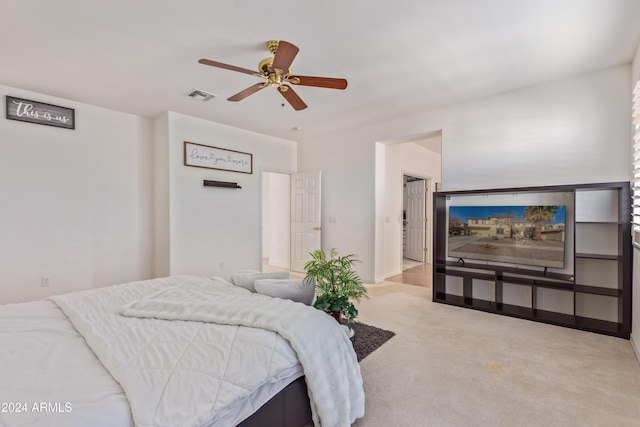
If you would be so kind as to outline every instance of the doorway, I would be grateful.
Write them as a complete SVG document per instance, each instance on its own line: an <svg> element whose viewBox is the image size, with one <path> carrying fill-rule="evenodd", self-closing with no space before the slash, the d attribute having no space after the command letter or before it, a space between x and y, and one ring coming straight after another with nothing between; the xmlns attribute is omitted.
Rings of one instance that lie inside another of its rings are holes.
<svg viewBox="0 0 640 427"><path fill-rule="evenodd" d="M376 266L382 266L374 272L378 281L403 273L403 227L405 211L403 204L404 175L424 179L428 191L425 195L426 213L426 250L422 264L430 264L433 244L431 225L431 200L436 184L441 182L441 164L442 132L438 131L433 133L417 135L381 142L376 145L376 182L380 181L381 185L376 184L376 216L378 220L376 227Z"/></svg>
<svg viewBox="0 0 640 427"><path fill-rule="evenodd" d="M262 172L261 181L261 221L262 253L261 268L263 272L280 271L289 271L290 267L290 189L291 175L286 173L270 172Z"/></svg>
<svg viewBox="0 0 640 427"><path fill-rule="evenodd" d="M290 271L293 277L304 273L304 266L310 259L312 250L321 249L321 234L320 203L321 199L320 176L320 171L293 174L264 171L261 175L261 237L262 245L261 268L262 272L283 271Z"/></svg>
<svg viewBox="0 0 640 427"><path fill-rule="evenodd" d="M429 258L427 241L429 241L428 208L430 182L429 178L403 173L403 223L402 232L403 236L402 255L402 271L425 263Z"/></svg>

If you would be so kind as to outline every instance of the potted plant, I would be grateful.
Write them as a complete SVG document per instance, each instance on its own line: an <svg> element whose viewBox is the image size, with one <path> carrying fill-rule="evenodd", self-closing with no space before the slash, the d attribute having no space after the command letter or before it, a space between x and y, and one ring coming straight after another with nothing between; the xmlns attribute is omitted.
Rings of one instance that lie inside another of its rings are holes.
<svg viewBox="0 0 640 427"><path fill-rule="evenodd" d="M340 323L343 317L349 325L358 315L358 311L353 303L354 301L358 302L363 297L367 297L367 290L357 273L353 269L353 265L359 261L353 254L338 256L336 249L332 248L327 256L323 250L316 250L310 253L312 259L304 265L306 274L305 281L315 281L317 294L314 307L330 314Z"/></svg>

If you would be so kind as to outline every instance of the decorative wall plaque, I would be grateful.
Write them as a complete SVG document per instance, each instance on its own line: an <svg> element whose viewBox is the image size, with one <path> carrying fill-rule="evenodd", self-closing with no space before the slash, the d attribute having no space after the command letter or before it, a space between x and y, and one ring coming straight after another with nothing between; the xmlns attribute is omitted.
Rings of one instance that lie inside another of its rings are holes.
<svg viewBox="0 0 640 427"><path fill-rule="evenodd" d="M243 173L252 174L252 154L209 146L190 142L184 141L184 165L189 166L223 170Z"/></svg>
<svg viewBox="0 0 640 427"><path fill-rule="evenodd" d="M10 120L14 120L38 124L60 127L68 129L75 129L75 109L63 107L40 102L28 100L6 95L6 118Z"/></svg>

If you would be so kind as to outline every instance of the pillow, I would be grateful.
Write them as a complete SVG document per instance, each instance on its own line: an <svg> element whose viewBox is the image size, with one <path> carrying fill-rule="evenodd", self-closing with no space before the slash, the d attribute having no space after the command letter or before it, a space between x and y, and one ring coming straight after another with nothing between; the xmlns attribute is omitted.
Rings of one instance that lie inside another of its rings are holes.
<svg viewBox="0 0 640 427"><path fill-rule="evenodd" d="M308 305L312 305L315 294L315 282L309 282L302 279L260 279L255 281L254 285L257 293L270 296L284 299L288 299Z"/></svg>
<svg viewBox="0 0 640 427"><path fill-rule="evenodd" d="M263 273L256 270L243 270L232 273L231 280L236 286L239 286L249 290L255 293L256 291L254 284L255 281L261 279L290 279L290 272L286 271L280 272Z"/></svg>

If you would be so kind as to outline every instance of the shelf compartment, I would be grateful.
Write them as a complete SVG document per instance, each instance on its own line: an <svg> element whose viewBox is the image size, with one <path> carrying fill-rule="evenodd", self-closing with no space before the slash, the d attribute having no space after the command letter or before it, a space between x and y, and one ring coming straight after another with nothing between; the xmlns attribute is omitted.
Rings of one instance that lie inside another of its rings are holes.
<svg viewBox="0 0 640 427"><path fill-rule="evenodd" d="M453 276L449 275L444 277L444 281L445 293L449 294L463 297L464 293L464 276Z"/></svg>
<svg viewBox="0 0 640 427"><path fill-rule="evenodd" d="M575 312L576 316L617 323L620 318L618 307L618 298L614 296L601 295L576 292L575 297Z"/></svg>
<svg viewBox="0 0 640 427"><path fill-rule="evenodd" d="M536 303L535 308L541 311L561 313L567 315L574 315L574 295L572 290L563 290L544 288L535 288Z"/></svg>
<svg viewBox="0 0 640 427"><path fill-rule="evenodd" d="M530 309L533 308L533 298L530 286L504 282L502 285L502 292L500 303L501 301L504 305L513 306L525 307Z"/></svg>
<svg viewBox="0 0 640 427"><path fill-rule="evenodd" d="M619 257L605 258L582 257L576 256L576 273L575 280L576 284L587 288L594 287L612 289L618 290L620 277L619 278L620 261Z"/></svg>
<svg viewBox="0 0 640 427"><path fill-rule="evenodd" d="M575 250L576 254L601 254L605 256L616 256L620 255L619 231L620 227L618 223L602 223L598 224L592 223L575 223Z"/></svg>
<svg viewBox="0 0 640 427"><path fill-rule="evenodd" d="M473 280L472 284L472 288L471 297L475 300L482 300L490 302L496 302L496 282L493 280Z"/></svg>
<svg viewBox="0 0 640 427"><path fill-rule="evenodd" d="M608 189L588 190L576 191L575 198L576 222L615 222L619 221L618 205L620 204L618 190L614 188Z"/></svg>

